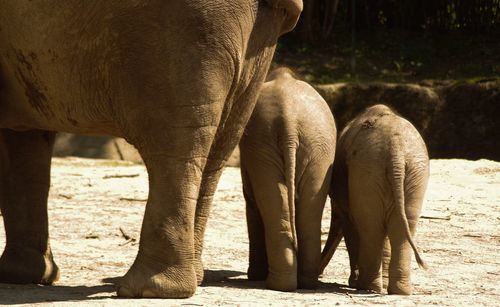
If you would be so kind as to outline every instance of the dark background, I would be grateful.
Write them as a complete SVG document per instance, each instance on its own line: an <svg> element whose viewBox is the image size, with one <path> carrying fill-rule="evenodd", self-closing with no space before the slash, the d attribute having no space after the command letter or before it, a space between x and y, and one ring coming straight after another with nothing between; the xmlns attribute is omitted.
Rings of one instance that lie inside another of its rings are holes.
<svg viewBox="0 0 500 307"><path fill-rule="evenodd" d="M308 81L321 84L343 81L366 81L417 82L423 80L458 80L473 81L500 77L500 0L305 0L303 13L295 30L281 38L275 59L277 64L284 64L292 67Z"/></svg>

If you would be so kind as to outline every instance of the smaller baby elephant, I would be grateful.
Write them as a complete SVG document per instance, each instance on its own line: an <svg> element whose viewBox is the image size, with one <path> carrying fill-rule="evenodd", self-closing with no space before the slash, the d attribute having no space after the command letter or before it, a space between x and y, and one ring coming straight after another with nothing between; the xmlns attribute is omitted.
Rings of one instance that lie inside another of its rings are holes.
<svg viewBox="0 0 500 307"><path fill-rule="evenodd" d="M389 279L387 289L389 294L411 294L410 267L412 249L420 267L426 268L412 239L415 233L429 176L429 160L425 144L418 132L411 123L396 114L385 105L376 105L367 109L348 123L339 136L333 172L331 196L332 200L332 224L328 239L323 252L320 271L322 271L332 256L343 234L349 254L351 269L349 285L361 290L382 291L381 264L383 268L384 277Z"/></svg>
<svg viewBox="0 0 500 307"><path fill-rule="evenodd" d="M257 104L240 142L241 168L244 195L246 202L247 221L250 247L248 278L252 280L266 280L267 287L274 290L291 291L301 288L313 288L317 286L319 264L321 257L321 219L330 184L333 161L335 155L336 129L334 118L326 102L310 85L296 79L291 71L285 68L279 68L271 73L262 88Z"/></svg>

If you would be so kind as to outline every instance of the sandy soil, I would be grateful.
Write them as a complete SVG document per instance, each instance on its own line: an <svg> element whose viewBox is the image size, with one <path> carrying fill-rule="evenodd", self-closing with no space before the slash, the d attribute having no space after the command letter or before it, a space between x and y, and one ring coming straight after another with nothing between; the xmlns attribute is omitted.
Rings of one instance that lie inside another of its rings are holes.
<svg viewBox="0 0 500 307"><path fill-rule="evenodd" d="M116 298L112 281L125 273L135 258L147 191L147 176L143 166L122 162L68 158L55 158L53 162L52 185L49 202L49 210L51 241L56 260L62 272L61 280L54 286L18 285L0 284L0 304L103 305L143 306L166 305L366 305L376 304L402 306L407 305L485 305L498 306L500 297L500 163L491 161L435 160L431 161L431 178L416 240L431 269L423 271L413 264L413 279L416 293L409 297L367 294L359 293L347 287L348 267L347 255L343 243L325 272L320 288L315 291L302 291L287 293L265 290L263 282L248 282L246 278L248 240L246 232L244 205L238 168L227 168L220 183L208 228L204 253L206 281L192 298L183 300L133 300ZM324 237L328 230L330 210L328 206L324 216ZM3 230L0 234L0 247L6 242Z"/></svg>

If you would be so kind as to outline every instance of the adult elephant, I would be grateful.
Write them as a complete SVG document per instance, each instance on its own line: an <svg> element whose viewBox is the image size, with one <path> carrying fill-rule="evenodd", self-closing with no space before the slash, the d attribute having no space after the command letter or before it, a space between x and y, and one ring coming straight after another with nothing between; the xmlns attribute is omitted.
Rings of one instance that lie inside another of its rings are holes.
<svg viewBox="0 0 500 307"><path fill-rule="evenodd" d="M145 163L149 176L149 193L141 234L139 252L133 265L119 283L118 295L129 297L190 297L204 277L201 256L204 231L210 206L224 162L237 143L256 101L257 92L269 67L278 36L294 27L302 8L301 0L237 0L107 1L90 3L79 1L23 1L13 0L0 3L0 167L1 173L0 198L6 233L6 247L0 259L0 282L50 284L57 280L59 271L53 259L49 243L47 208L51 154L55 131L112 135L124 137L138 149Z"/></svg>

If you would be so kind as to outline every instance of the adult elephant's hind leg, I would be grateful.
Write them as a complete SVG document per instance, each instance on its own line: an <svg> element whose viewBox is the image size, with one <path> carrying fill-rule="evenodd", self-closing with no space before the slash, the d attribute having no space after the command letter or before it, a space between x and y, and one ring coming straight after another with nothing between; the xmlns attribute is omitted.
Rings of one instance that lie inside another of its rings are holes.
<svg viewBox="0 0 500 307"><path fill-rule="evenodd" d="M59 278L59 270L54 262L49 244L47 205L47 200L50 183L50 165L55 133L40 131L17 132L5 129L0 131L0 203L6 231L6 244L5 249L0 259L0 282L9 283L30 283L51 284Z"/></svg>
<svg viewBox="0 0 500 307"><path fill-rule="evenodd" d="M137 147L145 163L149 178L149 194L143 221L138 254L132 266L119 283L117 292L119 296L132 297L153 297L176 298L190 297L194 294L198 283L195 264L195 217L197 204L205 171L212 168L207 166L210 150L216 134L222 101L205 100L208 95L202 91L180 91L165 97L165 103L161 96L158 100L138 99L130 103L140 102L137 112L127 114L125 127L129 141ZM192 102L192 106L183 104L187 101ZM205 200L211 200L210 192Z"/></svg>
<svg viewBox="0 0 500 307"><path fill-rule="evenodd" d="M390 242L388 237L387 236L384 240L383 256L382 261L382 271L383 287L385 290L388 286L389 274L389 268L391 256L391 249Z"/></svg>
<svg viewBox="0 0 500 307"><path fill-rule="evenodd" d="M194 264L194 227L195 211L204 159L187 157L180 155L176 157L175 149L164 154L143 152L142 156L145 162L149 177L149 194L142 226L139 252L132 266L119 283L118 296L133 297L157 297L180 298L192 296L196 290L197 282Z"/></svg>

